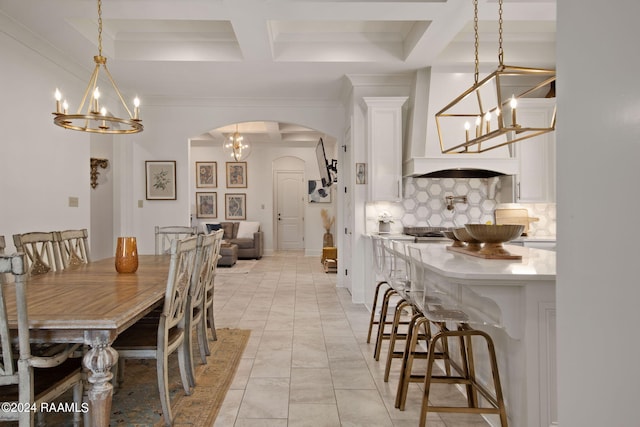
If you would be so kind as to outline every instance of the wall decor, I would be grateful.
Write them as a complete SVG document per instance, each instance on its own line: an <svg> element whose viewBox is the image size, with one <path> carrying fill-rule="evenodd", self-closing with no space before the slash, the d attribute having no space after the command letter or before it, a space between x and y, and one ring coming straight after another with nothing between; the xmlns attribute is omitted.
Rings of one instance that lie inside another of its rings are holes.
<svg viewBox="0 0 640 427"><path fill-rule="evenodd" d="M309 203L331 203L331 192L329 187L322 187L322 180L308 180L308 199Z"/></svg>
<svg viewBox="0 0 640 427"><path fill-rule="evenodd" d="M145 161L146 171L146 200L176 200L176 161Z"/></svg>
<svg viewBox="0 0 640 427"><path fill-rule="evenodd" d="M201 218L217 218L217 192L196 192L196 217Z"/></svg>
<svg viewBox="0 0 640 427"><path fill-rule="evenodd" d="M366 163L356 163L356 184L366 184L367 182L367 176Z"/></svg>
<svg viewBox="0 0 640 427"><path fill-rule="evenodd" d="M217 162L196 162L196 188L217 188Z"/></svg>
<svg viewBox="0 0 640 427"><path fill-rule="evenodd" d="M246 194L240 193L225 193L225 218L229 220L242 220L246 219Z"/></svg>
<svg viewBox="0 0 640 427"><path fill-rule="evenodd" d="M247 188L247 162L226 162L226 184L227 188Z"/></svg>

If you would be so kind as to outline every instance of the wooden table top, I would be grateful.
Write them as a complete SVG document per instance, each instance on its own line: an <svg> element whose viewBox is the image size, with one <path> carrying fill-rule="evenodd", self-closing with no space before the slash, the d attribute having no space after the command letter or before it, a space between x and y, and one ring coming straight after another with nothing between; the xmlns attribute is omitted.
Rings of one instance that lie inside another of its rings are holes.
<svg viewBox="0 0 640 427"><path fill-rule="evenodd" d="M139 255L139 266L137 272L130 274L121 274L116 272L113 258L104 259L75 268L33 277L27 281L27 298L29 322L32 335L48 341L83 342L85 331L109 331L113 338L163 301L166 287L170 259L168 255ZM15 290L10 283L5 290L10 327L17 328L17 318L15 310Z"/></svg>

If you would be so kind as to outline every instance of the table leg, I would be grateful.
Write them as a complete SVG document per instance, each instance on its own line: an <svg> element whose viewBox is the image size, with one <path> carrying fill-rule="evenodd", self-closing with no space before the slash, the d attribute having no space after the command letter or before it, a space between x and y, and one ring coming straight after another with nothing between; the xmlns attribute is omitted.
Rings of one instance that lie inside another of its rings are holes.
<svg viewBox="0 0 640 427"><path fill-rule="evenodd" d="M100 333L98 334L93 334L88 341L91 348L83 357L83 365L88 373L89 388L88 392L90 421L92 427L109 427L113 388L111 381L113 375L110 368L118 361L118 353L110 345L110 337L108 333Z"/></svg>

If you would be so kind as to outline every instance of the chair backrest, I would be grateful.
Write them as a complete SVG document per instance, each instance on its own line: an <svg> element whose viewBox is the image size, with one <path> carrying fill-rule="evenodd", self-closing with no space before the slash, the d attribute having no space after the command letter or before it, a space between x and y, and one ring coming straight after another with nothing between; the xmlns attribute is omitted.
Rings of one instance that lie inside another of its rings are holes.
<svg viewBox="0 0 640 427"><path fill-rule="evenodd" d="M374 262L375 273L379 275L383 275L385 266L385 252L382 239L378 236L374 235L372 237L372 246Z"/></svg>
<svg viewBox="0 0 640 427"><path fill-rule="evenodd" d="M56 232L56 236L59 243L60 254L63 268L67 268L89 263L90 259L88 243L88 234L87 229L80 229L78 230L68 230Z"/></svg>
<svg viewBox="0 0 640 427"><path fill-rule="evenodd" d="M2 352L0 366L0 385L19 384L19 379L13 354L12 343L8 322L5 295L6 286L0 286L0 345ZM3 255L3 253L0 257L0 274L13 274L17 289L20 285L23 289L26 276L26 262L24 254ZM18 311L20 320L20 311L24 312L26 319L26 302L24 298L24 288L21 293L22 297L22 301L17 301L19 307L23 305L24 309ZM27 325L27 335L29 333Z"/></svg>
<svg viewBox="0 0 640 427"><path fill-rule="evenodd" d="M173 240L170 249L171 258L164 303L162 314L162 318L164 318L164 324L160 326L166 332L175 327L184 330L185 324L185 314L189 297L190 286L194 279L196 271L198 236L192 236L187 238Z"/></svg>
<svg viewBox="0 0 640 427"><path fill-rule="evenodd" d="M173 240L180 239L187 237L192 236L197 234L197 227L177 226L164 226L166 227L155 226L155 254L157 255L169 253L171 246Z"/></svg>
<svg viewBox="0 0 640 427"><path fill-rule="evenodd" d="M203 312L204 310L205 296L207 291L212 285L215 272L213 265L217 263L218 254L223 233L222 229L208 234L198 236L198 254L196 264L196 273L190 290L191 302L191 306L195 315L198 311Z"/></svg>
<svg viewBox="0 0 640 427"><path fill-rule="evenodd" d="M0 255L4 255L6 246L5 239L3 235L0 235ZM9 273L0 273L0 285L8 282L7 275Z"/></svg>
<svg viewBox="0 0 640 427"><path fill-rule="evenodd" d="M28 276L43 274L49 272L62 270L62 266L60 258L59 247L55 232L28 232L30 233L17 234L13 235L14 242L17 252L21 252L25 254L26 258L27 272Z"/></svg>

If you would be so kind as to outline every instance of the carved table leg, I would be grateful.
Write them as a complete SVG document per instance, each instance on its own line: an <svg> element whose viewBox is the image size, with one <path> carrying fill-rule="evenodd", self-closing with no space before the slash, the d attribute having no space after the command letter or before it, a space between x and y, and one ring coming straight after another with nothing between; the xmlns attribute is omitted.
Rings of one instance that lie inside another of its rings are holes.
<svg viewBox="0 0 640 427"><path fill-rule="evenodd" d="M86 369L88 373L89 391L88 389L89 411L92 427L109 427L113 388L111 381L112 377L111 368L118 361L118 353L110 345L110 335L106 332L104 333L92 334L87 341L92 348L83 356L83 365Z"/></svg>

